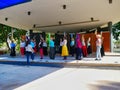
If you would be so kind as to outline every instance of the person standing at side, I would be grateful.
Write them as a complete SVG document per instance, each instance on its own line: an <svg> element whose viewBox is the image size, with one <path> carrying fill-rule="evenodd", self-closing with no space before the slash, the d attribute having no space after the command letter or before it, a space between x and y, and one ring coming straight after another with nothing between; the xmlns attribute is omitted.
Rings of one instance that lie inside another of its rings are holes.
<svg viewBox="0 0 120 90"><path fill-rule="evenodd" d="M76 36L76 58L77 60L81 60L82 50L82 43L80 37L80 35L78 33Z"/></svg>
<svg viewBox="0 0 120 90"><path fill-rule="evenodd" d="M87 41L87 51L90 56L92 53L92 49L90 41L91 41L91 40L90 36Z"/></svg>
<svg viewBox="0 0 120 90"><path fill-rule="evenodd" d="M70 46L70 50L72 57L74 56L75 48L75 43L74 38L71 38Z"/></svg>
<svg viewBox="0 0 120 90"><path fill-rule="evenodd" d="M87 49L85 41L84 35L82 35L82 47L83 57L87 57Z"/></svg>
<svg viewBox="0 0 120 90"><path fill-rule="evenodd" d="M53 37L51 37L49 45L50 45L50 50L49 55L50 59L55 59L55 47L53 39Z"/></svg>
<svg viewBox="0 0 120 90"><path fill-rule="evenodd" d="M11 52L10 51L10 56L16 56L16 52L15 49L16 45L13 40L12 40L10 44Z"/></svg>
<svg viewBox="0 0 120 90"><path fill-rule="evenodd" d="M43 41L44 40L40 39L39 46L38 44L40 55L40 59L43 59Z"/></svg>
<svg viewBox="0 0 120 90"><path fill-rule="evenodd" d="M25 41L22 40L20 44L20 52L22 57L24 57L25 53Z"/></svg>
<svg viewBox="0 0 120 90"><path fill-rule="evenodd" d="M68 52L67 44L67 40L66 37L64 37L62 49L62 55L61 56L65 57L62 59L66 60L68 55L69 55Z"/></svg>
<svg viewBox="0 0 120 90"><path fill-rule="evenodd" d="M104 44L104 38L102 34L102 31L101 34L101 57L105 56L104 46L103 42Z"/></svg>
<svg viewBox="0 0 120 90"><path fill-rule="evenodd" d="M46 40L43 39L43 53L46 57L48 55L47 46Z"/></svg>
<svg viewBox="0 0 120 90"><path fill-rule="evenodd" d="M30 43L34 51L35 47L34 38L33 40L32 38ZM35 54L35 50L31 55L32 62L34 60Z"/></svg>
<svg viewBox="0 0 120 90"><path fill-rule="evenodd" d="M63 42L61 37L60 39L60 44L59 53L61 56L62 50Z"/></svg>
<svg viewBox="0 0 120 90"><path fill-rule="evenodd" d="M101 35L96 33L98 32L97 31L95 32L97 40L96 41L96 59L94 60L101 60L101 43L102 45Z"/></svg>
<svg viewBox="0 0 120 90"><path fill-rule="evenodd" d="M26 45L26 47L25 48L27 60L27 64L29 64L30 61L29 58L32 54L33 52L34 54L34 49L32 47L29 40L28 42L27 40ZM33 58L32 59L33 61Z"/></svg>

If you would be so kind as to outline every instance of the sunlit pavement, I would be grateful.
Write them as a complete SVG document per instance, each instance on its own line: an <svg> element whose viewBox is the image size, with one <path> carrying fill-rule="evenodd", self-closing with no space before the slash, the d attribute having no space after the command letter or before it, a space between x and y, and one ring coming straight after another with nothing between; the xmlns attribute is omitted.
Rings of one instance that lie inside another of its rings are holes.
<svg viewBox="0 0 120 90"><path fill-rule="evenodd" d="M120 67L113 67L111 68L107 67L97 68L99 67L89 68L68 68L60 68L50 67L32 66L24 66L8 65L0 64L0 90L120 90Z"/></svg>
<svg viewBox="0 0 120 90"><path fill-rule="evenodd" d="M58 56L54 59L56 60L50 60L49 57L44 57L43 61L42 59L41 61L39 56L36 56L34 62L31 62L31 64L34 64L35 62L35 65L28 65L21 63L22 65L21 67L17 62L26 62L26 57L22 57L18 56L14 57L11 57L7 55L0 56L0 63L6 62L8 65L4 64L0 64L0 90L14 90L12 89L19 90L120 90L120 54L113 53L109 53L109 54L103 57L101 61L95 61L95 56L90 56L79 61L75 60L75 58L73 57L68 57L67 61L62 59L63 57ZM60 65L56 65L60 63L65 65L65 67L60 67ZM52 65L53 62L55 66L56 67L51 67ZM47 63L50 65L43 64L41 65L41 63ZM66 65L67 65L72 66L70 67L68 68ZM36 64L40 64L40 65L36 65ZM72 65L74 66L73 68Z"/></svg>
<svg viewBox="0 0 120 90"><path fill-rule="evenodd" d="M120 71L118 70L108 70L92 69L88 69L68 68L64 68L60 70L46 76L42 78L40 78L37 80L20 87L15 89L16 90L120 90L120 79L119 74L120 76Z"/></svg>

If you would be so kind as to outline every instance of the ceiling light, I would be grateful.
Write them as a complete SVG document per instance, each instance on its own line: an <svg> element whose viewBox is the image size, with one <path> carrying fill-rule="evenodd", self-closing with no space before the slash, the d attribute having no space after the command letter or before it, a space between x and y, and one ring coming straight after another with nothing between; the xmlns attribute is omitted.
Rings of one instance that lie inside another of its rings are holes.
<svg viewBox="0 0 120 90"><path fill-rule="evenodd" d="M91 21L94 21L94 19L95 18L91 17Z"/></svg>
<svg viewBox="0 0 120 90"><path fill-rule="evenodd" d="M34 24L33 27L34 29L36 26L36 24Z"/></svg>
<svg viewBox="0 0 120 90"><path fill-rule="evenodd" d="M8 21L8 18L6 16L5 21Z"/></svg>
<svg viewBox="0 0 120 90"><path fill-rule="evenodd" d="M59 21L59 25L63 24L61 23L63 22Z"/></svg>
<svg viewBox="0 0 120 90"><path fill-rule="evenodd" d="M66 5L63 5L63 9L66 9Z"/></svg>
<svg viewBox="0 0 120 90"><path fill-rule="evenodd" d="M109 0L109 4L112 4L112 0Z"/></svg>
<svg viewBox="0 0 120 90"><path fill-rule="evenodd" d="M29 11L26 13L29 15L31 15L31 12Z"/></svg>

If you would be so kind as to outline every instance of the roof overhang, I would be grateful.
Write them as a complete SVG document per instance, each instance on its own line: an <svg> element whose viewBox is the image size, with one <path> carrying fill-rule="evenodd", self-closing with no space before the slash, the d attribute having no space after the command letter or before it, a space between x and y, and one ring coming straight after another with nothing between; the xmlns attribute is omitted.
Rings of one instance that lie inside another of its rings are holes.
<svg viewBox="0 0 120 90"><path fill-rule="evenodd" d="M120 7L120 0L115 0L111 2L109 1L111 0L72 0L68 1L58 0L33 0L30 2L18 5L0 10L0 23L12 26L18 28L28 30L32 29L35 30L51 32L55 32L59 31L64 32L62 31L71 32L76 32L81 30L81 29L85 30L87 29L91 29L105 25L107 25L107 23L111 21L111 22L115 23L119 21L120 21L120 11L119 13ZM9 19L6 22L5 18ZM64 7L65 5L65 9Z"/></svg>

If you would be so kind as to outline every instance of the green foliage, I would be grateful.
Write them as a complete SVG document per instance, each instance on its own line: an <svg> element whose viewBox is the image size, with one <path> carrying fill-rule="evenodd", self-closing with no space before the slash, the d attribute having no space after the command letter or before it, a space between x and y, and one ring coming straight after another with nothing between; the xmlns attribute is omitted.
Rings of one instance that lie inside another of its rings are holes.
<svg viewBox="0 0 120 90"><path fill-rule="evenodd" d="M11 33L13 32L13 38L14 38L15 42L18 45L16 46L16 50L20 50L20 39L21 39L21 35L25 35L27 31L21 29L17 29L17 28L12 28L13 27L7 26L7 25L0 24L0 48L2 48L4 46L8 47L7 39L9 35L11 37L12 34ZM10 38L11 40L12 38ZM13 31L12 30L13 30Z"/></svg>
<svg viewBox="0 0 120 90"><path fill-rule="evenodd" d="M116 40L118 40L118 37L120 33L119 29L120 31L120 22L117 23L112 26L113 35Z"/></svg>
<svg viewBox="0 0 120 90"><path fill-rule="evenodd" d="M16 51L20 51L20 39L21 38L17 39L15 43L17 44L16 47Z"/></svg>
<svg viewBox="0 0 120 90"><path fill-rule="evenodd" d="M6 47L7 45L6 46L5 42L1 43L0 42L0 47L4 47L2 46Z"/></svg>
<svg viewBox="0 0 120 90"><path fill-rule="evenodd" d="M20 39L21 34L22 35L25 35L27 31L18 29L14 29L14 35L13 33L14 39Z"/></svg>
<svg viewBox="0 0 120 90"><path fill-rule="evenodd" d="M117 39L116 44L120 44L120 40L118 40Z"/></svg>
<svg viewBox="0 0 120 90"><path fill-rule="evenodd" d="M0 24L0 43L5 42L6 42L6 39L8 35L11 31L11 27Z"/></svg>

